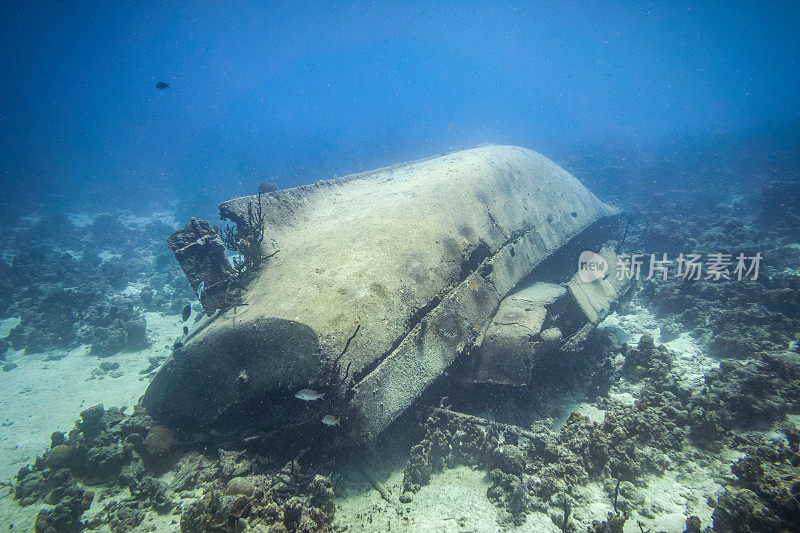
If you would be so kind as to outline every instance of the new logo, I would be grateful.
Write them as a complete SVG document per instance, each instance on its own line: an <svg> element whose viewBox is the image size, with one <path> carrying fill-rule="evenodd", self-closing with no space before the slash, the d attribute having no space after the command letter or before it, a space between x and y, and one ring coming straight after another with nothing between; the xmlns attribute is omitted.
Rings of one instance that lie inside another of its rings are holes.
<svg viewBox="0 0 800 533"><path fill-rule="evenodd" d="M578 273L581 281L588 283L604 278L608 269L608 262L600 255L594 252L586 250L582 252L579 257L578 266Z"/></svg>

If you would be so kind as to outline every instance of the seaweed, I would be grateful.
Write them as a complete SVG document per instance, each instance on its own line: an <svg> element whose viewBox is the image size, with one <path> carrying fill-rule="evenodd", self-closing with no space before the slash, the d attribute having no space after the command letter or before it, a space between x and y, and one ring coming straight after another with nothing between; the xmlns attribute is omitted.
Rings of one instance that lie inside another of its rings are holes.
<svg viewBox="0 0 800 533"><path fill-rule="evenodd" d="M262 245L265 231L265 220L262 205L262 193L260 190L255 208L253 202L247 202L247 221L237 219L235 226L227 225L222 236L222 240L226 247L237 254L231 258L232 273L229 277L224 296L226 307L234 311L234 324L237 307L245 304L242 295L247 286L261 269L265 261L278 253L278 249L269 254L264 254Z"/></svg>

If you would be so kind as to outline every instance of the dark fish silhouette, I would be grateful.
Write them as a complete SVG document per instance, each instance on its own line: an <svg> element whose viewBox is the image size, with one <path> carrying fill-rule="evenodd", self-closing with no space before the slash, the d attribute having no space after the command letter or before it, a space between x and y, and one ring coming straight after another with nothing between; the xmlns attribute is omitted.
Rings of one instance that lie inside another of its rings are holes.
<svg viewBox="0 0 800 533"><path fill-rule="evenodd" d="M184 308L182 313L183 321L184 323L191 315L191 304L187 304Z"/></svg>
<svg viewBox="0 0 800 533"><path fill-rule="evenodd" d="M170 84L162 81L160 81L156 83L156 88L157 88L162 90L170 87Z"/></svg>

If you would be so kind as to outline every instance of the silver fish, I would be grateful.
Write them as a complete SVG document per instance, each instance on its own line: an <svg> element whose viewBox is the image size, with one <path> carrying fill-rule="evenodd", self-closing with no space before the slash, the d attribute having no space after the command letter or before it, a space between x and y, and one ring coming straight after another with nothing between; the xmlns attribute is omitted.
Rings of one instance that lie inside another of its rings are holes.
<svg viewBox="0 0 800 533"><path fill-rule="evenodd" d="M200 286L199 284L197 292L198 294L198 300L200 300L202 299L202 295L204 288L204 281L201 281Z"/></svg>
<svg viewBox="0 0 800 533"><path fill-rule="evenodd" d="M329 426L340 426L340 418L336 417L332 415L325 415L322 419L322 423Z"/></svg>
<svg viewBox="0 0 800 533"><path fill-rule="evenodd" d="M302 389L296 393L295 398L305 401L313 401L323 399L326 393L317 393L316 391L309 389Z"/></svg>

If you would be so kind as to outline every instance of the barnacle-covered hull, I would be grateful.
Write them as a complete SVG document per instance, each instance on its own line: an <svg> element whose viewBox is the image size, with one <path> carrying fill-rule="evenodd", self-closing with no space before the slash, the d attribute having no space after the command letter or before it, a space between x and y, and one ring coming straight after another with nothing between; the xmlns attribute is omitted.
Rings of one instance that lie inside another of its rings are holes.
<svg viewBox="0 0 800 533"><path fill-rule="evenodd" d="M231 200L220 206L222 215L240 225L249 223L248 214L259 201L264 222L263 253L269 257L243 293L243 302L219 313L202 331L194 332L157 374L144 397L144 405L158 418L209 425L224 423L247 411L247 416L266 430L288 422L284 411L298 405L293 394L305 387L327 392L325 400L302 406L304 415L317 423L325 413L341 417L342 430L351 438L373 439L416 400L460 354L467 354L482 337L500 303L538 264L576 236L616 214L563 169L537 153L519 147L487 146L268 194Z"/></svg>

